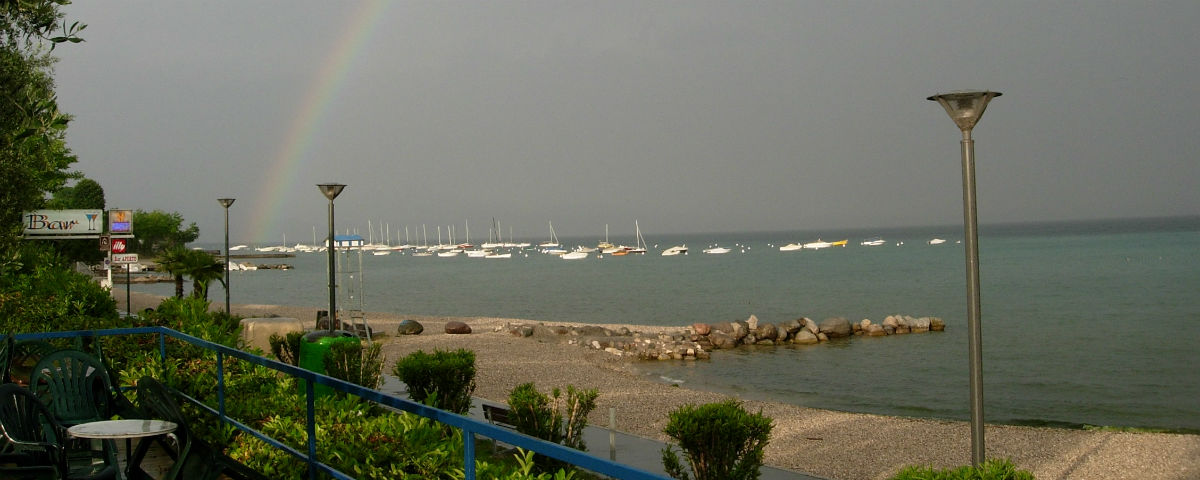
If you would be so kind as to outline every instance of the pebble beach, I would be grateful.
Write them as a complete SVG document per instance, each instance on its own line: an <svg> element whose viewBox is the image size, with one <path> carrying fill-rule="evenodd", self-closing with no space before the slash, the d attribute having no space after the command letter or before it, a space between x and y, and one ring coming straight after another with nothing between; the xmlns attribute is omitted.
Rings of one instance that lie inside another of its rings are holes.
<svg viewBox="0 0 1200 480"><path fill-rule="evenodd" d="M543 391L568 385L600 391L590 424L607 426L609 408L616 409L616 430L669 443L663 432L670 411L682 405L723 401L728 396L655 381L637 373L638 361L571 344L553 336L516 337L504 327L527 322L517 319L440 317L376 312L367 314L370 324L385 348L385 373L396 360L412 352L465 348L476 352L476 397L503 404L513 386L532 381ZM970 424L962 421L886 416L816 409L779 403L746 400L744 407L773 418L774 426L765 459L766 465L831 479L887 479L906 465L931 465L939 468L960 466L970 462ZM985 435L988 458L1009 458L1018 468L1030 471L1039 479L1147 479L1180 480L1200 478L1200 435L1124 432L999 425L987 425ZM243 304L232 306L233 313L245 317L291 317L307 322L315 321L317 308ZM414 319L425 327L421 335L397 336L392 333L402 319ZM599 326L645 332L678 331L685 328L606 324ZM161 297L134 292L132 296L134 310L156 306ZM473 329L471 334L447 335L442 328L449 321L463 321ZM118 288L113 295L123 307L125 292ZM214 300L214 310L225 306Z"/></svg>

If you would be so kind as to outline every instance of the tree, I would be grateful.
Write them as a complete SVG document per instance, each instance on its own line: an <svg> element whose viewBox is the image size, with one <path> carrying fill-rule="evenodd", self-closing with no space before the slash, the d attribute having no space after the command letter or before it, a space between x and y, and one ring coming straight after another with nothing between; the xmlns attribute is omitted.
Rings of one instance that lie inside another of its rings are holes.
<svg viewBox="0 0 1200 480"><path fill-rule="evenodd" d="M168 213L158 210L148 212L137 209L133 215L133 230L135 237L132 245L134 252L150 255L155 255L182 246L197 239L199 231L197 226L193 221L186 229L181 227L185 219L177 212Z"/></svg>
<svg viewBox="0 0 1200 480"><path fill-rule="evenodd" d="M165 251L158 261L160 268L175 277L175 295L178 299L183 297L184 286L184 277L190 278L193 283L193 297L207 300L208 284L217 279L224 286L224 265L218 261L214 256L204 251L188 249L183 247L175 247Z"/></svg>
<svg viewBox="0 0 1200 480"><path fill-rule="evenodd" d="M54 192L47 206L54 209L103 209L106 204L104 188L94 180L84 177L77 181L74 186L66 186Z"/></svg>
<svg viewBox="0 0 1200 480"><path fill-rule="evenodd" d="M86 178L82 178L73 186L64 187L55 192L46 206L53 209L103 209L105 205L105 199L103 187L96 181ZM71 262L79 261L91 264L99 263L105 258L106 252L99 250L95 239L73 239L69 240L53 240L49 241L64 258Z"/></svg>
<svg viewBox="0 0 1200 480"><path fill-rule="evenodd" d="M70 118L59 111L54 93L51 67L53 62L45 45L50 44L49 51L58 43L82 41L77 35L84 27L78 23L60 28L58 24L63 16L59 9L70 2L63 0L0 0L0 184L5 185L0 191L0 251L11 251L19 243L22 230L20 221L22 212L44 207L46 195L64 186L67 180L78 175L67 170L76 160L64 143L65 129Z"/></svg>

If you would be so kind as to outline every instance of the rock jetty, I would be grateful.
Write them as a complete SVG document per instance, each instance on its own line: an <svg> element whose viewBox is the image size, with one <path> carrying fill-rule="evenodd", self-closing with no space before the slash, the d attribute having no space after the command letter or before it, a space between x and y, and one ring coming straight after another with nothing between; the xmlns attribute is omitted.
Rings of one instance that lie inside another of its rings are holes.
<svg viewBox="0 0 1200 480"><path fill-rule="evenodd" d="M633 357L643 360L692 360L709 358L711 351L748 345L762 346L819 344L834 339L855 336L868 336L873 337L945 330L945 323L938 317L914 317L906 315L890 315L878 324L868 319L852 322L843 317L832 317L818 322L806 317L775 323L761 322L752 314L748 319L721 323L698 323L672 331L667 330L650 333L630 330L627 326L611 329L598 326L550 326L543 324L509 323L497 327L495 331L505 331L518 337L559 338L569 343L607 352L619 356Z"/></svg>

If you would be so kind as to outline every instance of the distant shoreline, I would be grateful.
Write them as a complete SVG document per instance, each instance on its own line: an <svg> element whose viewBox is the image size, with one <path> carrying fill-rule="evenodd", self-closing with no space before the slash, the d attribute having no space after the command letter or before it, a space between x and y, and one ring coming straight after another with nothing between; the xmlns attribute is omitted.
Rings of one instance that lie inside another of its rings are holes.
<svg viewBox="0 0 1200 480"><path fill-rule="evenodd" d="M399 358L417 350L469 348L477 354L476 397L503 404L513 386L532 380L542 390L570 385L597 389L600 394L590 423L606 427L609 407L617 409L617 430L662 441L670 441L662 432L670 411L683 404L722 401L727 396L652 381L633 373L629 362L606 353L540 338L518 338L496 329L504 325L523 320L496 318L463 318L370 312L371 326L384 337L385 371ZM833 479L885 479L906 465L961 466L969 463L969 426L966 422L829 411L771 402L744 401L746 408L773 418L775 425L764 462L768 465ZM1200 436L1168 433L1145 433L1004 425L987 425L985 442L989 458L1009 458L1020 468L1032 471L1040 480L1105 478L1160 479L1200 478ZM278 315L315 323L317 308L270 305L231 305L234 314L250 317ZM391 333L403 318L416 319L426 327L421 335L396 337ZM450 320L463 320L473 328L472 335L446 335L441 329ZM133 292L135 311L156 306L161 297ZM606 324L644 330L681 328ZM125 292L118 290L113 293L123 305ZM223 302L213 301L213 310L224 309Z"/></svg>

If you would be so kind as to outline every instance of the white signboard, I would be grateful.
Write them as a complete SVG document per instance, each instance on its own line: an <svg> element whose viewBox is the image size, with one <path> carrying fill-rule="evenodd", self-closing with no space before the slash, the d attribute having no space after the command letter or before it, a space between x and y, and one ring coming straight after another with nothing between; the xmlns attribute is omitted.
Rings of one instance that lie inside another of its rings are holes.
<svg viewBox="0 0 1200 480"><path fill-rule="evenodd" d="M128 264L139 263L138 254L112 254L112 264Z"/></svg>
<svg viewBox="0 0 1200 480"><path fill-rule="evenodd" d="M22 220L25 237L52 238L98 238L103 231L104 225L102 210L97 209L93 210L38 210L23 213Z"/></svg>

